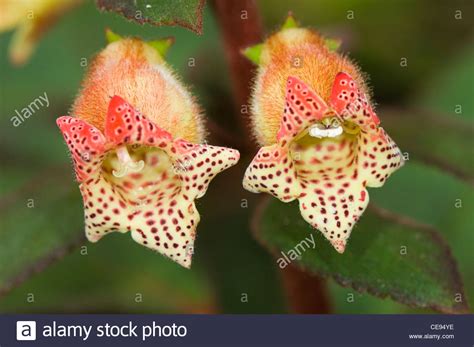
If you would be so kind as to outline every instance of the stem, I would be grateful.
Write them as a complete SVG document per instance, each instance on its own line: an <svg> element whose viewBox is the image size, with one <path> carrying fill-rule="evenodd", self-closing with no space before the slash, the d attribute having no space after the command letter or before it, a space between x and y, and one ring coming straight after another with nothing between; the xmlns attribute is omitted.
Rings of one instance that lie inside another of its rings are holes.
<svg viewBox="0 0 474 347"><path fill-rule="evenodd" d="M250 97L252 80L254 75L254 65L240 53L243 49L262 41L262 28L260 16L255 1L251 0L214 0L212 4L223 37L226 56L230 69L234 99L238 108L237 113L245 139L250 143L251 129L247 126L250 122L241 111L242 105L247 105ZM291 310L297 313L329 313L329 307L324 280L306 273L295 267L289 267L282 272L286 292Z"/></svg>
<svg viewBox="0 0 474 347"><path fill-rule="evenodd" d="M280 271L284 286L290 312L302 314L326 314L332 312L329 298L329 294L326 285L326 281L317 276L309 274L300 270L296 265L291 264Z"/></svg>
<svg viewBox="0 0 474 347"><path fill-rule="evenodd" d="M253 147L249 143L244 140L242 136L238 136L228 131L217 123L211 119L206 119L207 128L210 132L212 137L217 141L217 144L222 143L223 145L230 146L234 148L239 148L240 152L249 153L254 153Z"/></svg>
<svg viewBox="0 0 474 347"><path fill-rule="evenodd" d="M249 135L251 132L247 125L250 122L246 118L247 114L241 114L241 107L248 104L251 90L251 83L255 66L240 53L244 48L259 43L262 39L262 29L260 17L255 1L249 0L214 0L212 4L222 36L225 48L225 53L229 66L232 83L233 94L236 105L238 120L247 143L251 143Z"/></svg>

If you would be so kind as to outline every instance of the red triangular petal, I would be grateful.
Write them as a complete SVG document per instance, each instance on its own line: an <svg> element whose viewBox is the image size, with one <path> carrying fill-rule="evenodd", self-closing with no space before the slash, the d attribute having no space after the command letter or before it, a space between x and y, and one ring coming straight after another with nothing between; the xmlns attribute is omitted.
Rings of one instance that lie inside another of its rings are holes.
<svg viewBox="0 0 474 347"><path fill-rule="evenodd" d="M295 77L290 76L287 80L286 103L283 116L281 121L280 128L277 134L277 139L280 143L284 140L289 141L312 124L322 119L328 108L323 99L313 91L303 82Z"/></svg>
<svg viewBox="0 0 474 347"><path fill-rule="evenodd" d="M159 127L145 117L119 96L114 96L110 101L107 115L105 123L105 136L107 140L117 146L124 144L140 144L161 147L165 147L171 139L171 134Z"/></svg>
<svg viewBox="0 0 474 347"><path fill-rule="evenodd" d="M341 72L336 75L330 98L330 104L333 109L339 116L345 120L350 121L367 130L375 130L380 121L369 103L368 98L357 85L353 78L344 72Z"/></svg>

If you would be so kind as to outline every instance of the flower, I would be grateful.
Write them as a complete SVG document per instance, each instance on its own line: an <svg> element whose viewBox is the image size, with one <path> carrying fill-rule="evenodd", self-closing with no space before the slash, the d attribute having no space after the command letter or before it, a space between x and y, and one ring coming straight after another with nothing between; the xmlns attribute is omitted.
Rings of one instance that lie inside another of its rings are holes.
<svg viewBox="0 0 474 347"><path fill-rule="evenodd" d="M22 65L27 61L33 52L37 43L41 37L47 30L51 26L66 12L80 4L83 0L31 0L27 1L19 0L4 0L0 2L0 11L2 14L0 22L0 32L6 31L18 26L11 43L9 49L10 60L16 65Z"/></svg>
<svg viewBox="0 0 474 347"><path fill-rule="evenodd" d="M254 128L257 140L263 145L247 169L243 182L244 187L251 192L267 192L286 203L298 199L302 217L315 228L320 230L338 252L343 253L353 227L367 206L369 199L366 187L380 187L394 171L404 163L399 148L379 125L380 121L373 109L362 77L357 68L346 58L329 49L324 39L316 33L306 29L284 26L283 30L270 37L257 51L259 67L252 103Z"/></svg>
<svg viewBox="0 0 474 347"><path fill-rule="evenodd" d="M239 158L238 151L228 148L192 143L203 138L203 132L197 106L152 45L136 39L120 39L111 43L98 55L85 80L84 87L73 108L74 117L66 116L58 118L57 122L71 153L84 204L86 236L90 241L95 242L111 231L130 232L136 242L161 253L185 267L190 268L197 225L201 219L193 201L204 195L210 182L215 175L235 164ZM137 111L135 107L150 113L145 115ZM135 104L131 105L125 97L133 100Z"/></svg>

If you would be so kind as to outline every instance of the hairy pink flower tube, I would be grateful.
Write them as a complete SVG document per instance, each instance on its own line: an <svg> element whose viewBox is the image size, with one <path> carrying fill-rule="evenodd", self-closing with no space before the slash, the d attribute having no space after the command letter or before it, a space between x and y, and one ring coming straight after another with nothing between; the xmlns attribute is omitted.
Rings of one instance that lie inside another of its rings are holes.
<svg viewBox="0 0 474 347"><path fill-rule="evenodd" d="M109 45L96 59L74 108L74 115L57 118L57 123L70 150L84 205L86 236L93 243L112 231L129 232L135 241L170 258L185 267L190 268L197 226L200 218L194 201L204 195L211 180L219 173L237 163L239 156L238 150L190 142L182 136L193 139L200 138L200 118L193 113L196 107L154 49L150 46L138 40L122 39ZM152 112L151 117L141 113L121 95L132 96L140 107ZM107 111L103 114L104 100L108 100Z"/></svg>
<svg viewBox="0 0 474 347"><path fill-rule="evenodd" d="M312 31L293 27L284 29L269 38L262 46L259 59L260 64L253 99L253 124L257 139L263 145L249 166L244 176L243 185L248 191L269 193L285 203L298 199L302 217L315 228L320 230L338 252L343 253L352 230L354 226L368 205L369 199L366 187L380 187L394 171L402 165L403 161L399 148L379 125L380 121L373 109L364 85L359 85L358 81L363 81L358 69L346 58L330 50L320 36ZM295 58L299 61L298 66L294 62Z"/></svg>

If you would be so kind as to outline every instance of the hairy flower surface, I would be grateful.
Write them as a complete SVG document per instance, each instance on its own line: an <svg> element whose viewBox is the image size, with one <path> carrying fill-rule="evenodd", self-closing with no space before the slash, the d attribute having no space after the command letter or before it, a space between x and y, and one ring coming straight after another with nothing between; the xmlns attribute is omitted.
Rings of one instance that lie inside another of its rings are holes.
<svg viewBox="0 0 474 347"><path fill-rule="evenodd" d="M111 231L130 232L136 242L161 253L186 267L190 268L196 229L200 217L193 200L204 196L210 182L218 173L235 164L239 158L238 151L228 148L192 143L203 138L202 129L196 107L187 92L175 78L160 56L150 45L138 40L123 39L110 44L96 59L84 84L84 89L74 105L74 117L66 116L58 118L57 123L70 150L84 203L86 235L90 241L95 242ZM132 105L122 95L134 99L137 104ZM145 108L150 114L140 113Z"/></svg>
<svg viewBox="0 0 474 347"><path fill-rule="evenodd" d="M346 58L328 49L324 39L312 31L298 28L286 28L271 37L262 45L259 60L260 65L252 101L254 130L258 141L263 145L245 173L243 184L248 191L269 193L286 203L298 199L302 217L315 228L321 231L339 253L344 252L351 230L367 206L369 199L366 187L381 187L391 173L401 166L403 161L399 148L379 125L380 121L372 107L362 78L357 68Z"/></svg>

